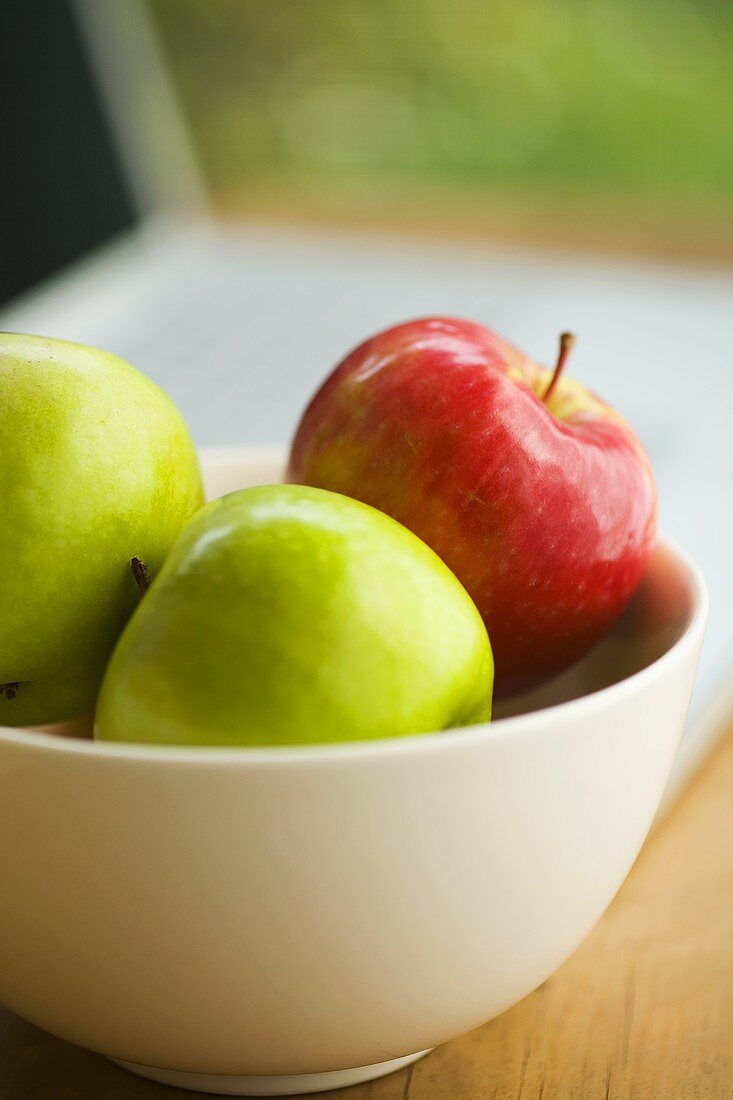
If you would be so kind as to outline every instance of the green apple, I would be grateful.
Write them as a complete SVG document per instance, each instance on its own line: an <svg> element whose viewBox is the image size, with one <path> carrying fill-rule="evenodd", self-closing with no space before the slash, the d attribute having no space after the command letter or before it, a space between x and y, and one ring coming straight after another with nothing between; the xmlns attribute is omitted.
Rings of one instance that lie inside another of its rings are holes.
<svg viewBox="0 0 733 1100"><path fill-rule="evenodd" d="M257 746L333 742L406 735L481 722L490 719L493 662L488 635L476 607L456 577L427 545L387 515L347 497L320 489L278 484L239 491L209 504L183 529L162 570L125 629L110 662L98 701L96 735L105 740L172 744Z"/></svg>
<svg viewBox="0 0 733 1100"><path fill-rule="evenodd" d="M130 556L142 557L155 574L183 525L203 502L197 456L186 426L176 406L157 386L120 358L93 348L32 336L0 333L0 725L34 725L63 720L92 710L107 660L121 630L140 596L130 572Z"/></svg>

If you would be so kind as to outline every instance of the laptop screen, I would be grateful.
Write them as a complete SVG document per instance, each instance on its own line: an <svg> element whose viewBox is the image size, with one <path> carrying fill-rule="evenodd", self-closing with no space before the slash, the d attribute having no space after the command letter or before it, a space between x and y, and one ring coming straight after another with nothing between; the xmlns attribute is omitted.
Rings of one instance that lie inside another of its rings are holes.
<svg viewBox="0 0 733 1100"><path fill-rule="evenodd" d="M70 0L44 0L31 4L24 0L3 0L3 33L0 37L0 99L7 122L9 142L0 184L0 303L8 300L133 224L138 218L100 97L92 75Z"/></svg>

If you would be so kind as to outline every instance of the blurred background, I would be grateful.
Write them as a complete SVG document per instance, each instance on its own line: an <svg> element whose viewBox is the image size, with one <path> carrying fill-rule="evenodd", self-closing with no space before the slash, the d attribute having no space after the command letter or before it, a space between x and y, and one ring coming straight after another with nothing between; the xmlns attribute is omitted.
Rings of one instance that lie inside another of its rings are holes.
<svg viewBox="0 0 733 1100"><path fill-rule="evenodd" d="M379 224L407 230L608 251L720 261L733 260L733 5L721 0L379 0L154 0L152 9L212 195L220 211L276 219Z"/></svg>
<svg viewBox="0 0 733 1100"><path fill-rule="evenodd" d="M622 257L638 257L716 265L733 263L733 5L722 0L269 0L19 0L3 0L3 34L0 38L0 96L10 146L0 184L0 301L9 299L130 224L133 212L203 198L221 218L284 226L308 226Z"/></svg>

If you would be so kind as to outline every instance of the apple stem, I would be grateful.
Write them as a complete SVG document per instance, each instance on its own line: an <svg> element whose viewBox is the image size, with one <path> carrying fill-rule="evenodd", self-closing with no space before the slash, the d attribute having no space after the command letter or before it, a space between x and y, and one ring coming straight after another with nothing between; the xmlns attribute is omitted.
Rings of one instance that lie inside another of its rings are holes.
<svg viewBox="0 0 733 1100"><path fill-rule="evenodd" d="M152 580L148 569L143 560L136 556L131 559L131 569L132 573L140 592L144 595L150 587Z"/></svg>
<svg viewBox="0 0 733 1100"><path fill-rule="evenodd" d="M575 337L573 333L569 332L564 332L560 335L559 342L559 349L555 367L552 377L542 399L544 403L547 403L561 377L566 362L575 343Z"/></svg>
<svg viewBox="0 0 733 1100"><path fill-rule="evenodd" d="M8 701L14 699L17 694L20 685L19 682L9 682L4 684L0 684L0 694L3 694Z"/></svg>

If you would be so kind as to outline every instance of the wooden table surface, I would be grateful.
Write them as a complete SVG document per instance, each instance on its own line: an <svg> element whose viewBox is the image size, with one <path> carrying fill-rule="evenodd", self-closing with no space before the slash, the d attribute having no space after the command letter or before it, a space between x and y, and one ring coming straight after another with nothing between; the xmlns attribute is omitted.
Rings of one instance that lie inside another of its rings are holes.
<svg viewBox="0 0 733 1100"><path fill-rule="evenodd" d="M642 1100L731 1100L733 1096L733 728L669 816L648 842L624 887L594 932L569 961L536 992L497 1019L439 1049L409 1069L377 1082L319 1096L342 1100ZM101 1058L53 1038L0 1008L0 1099L11 1100L164 1100L192 1095L134 1079Z"/></svg>

